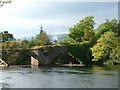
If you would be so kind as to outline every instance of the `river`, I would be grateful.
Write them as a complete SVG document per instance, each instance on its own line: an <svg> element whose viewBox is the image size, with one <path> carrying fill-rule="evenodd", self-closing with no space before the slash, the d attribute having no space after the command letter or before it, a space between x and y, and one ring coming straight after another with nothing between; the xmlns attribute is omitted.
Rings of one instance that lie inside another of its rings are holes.
<svg viewBox="0 0 120 90"><path fill-rule="evenodd" d="M118 70L115 66L114 68L110 67L101 67L97 66L87 67L50 67L44 66L46 67L40 67L22 66L11 66L7 68L0 68L0 88L118 88Z"/></svg>

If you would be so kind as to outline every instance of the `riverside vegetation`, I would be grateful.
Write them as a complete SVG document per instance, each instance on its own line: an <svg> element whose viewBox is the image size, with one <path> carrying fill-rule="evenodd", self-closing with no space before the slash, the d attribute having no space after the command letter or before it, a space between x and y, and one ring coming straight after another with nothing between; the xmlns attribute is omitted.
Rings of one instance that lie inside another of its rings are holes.
<svg viewBox="0 0 120 90"><path fill-rule="evenodd" d="M106 64L106 65L111 64L120 64L120 52L119 48L120 44L119 45L120 37L120 22L116 19L108 20L107 18L106 21L101 24L95 29L95 20L93 16L89 16L87 17L86 17L81 20L72 27L69 29L69 33L64 41L57 42L55 43L61 45L69 47L68 48L68 51L67 51L55 58L53 64L59 64L59 65L63 64L67 64L71 63L76 64L83 64L88 65L97 64L101 65ZM5 50L25 49L33 48L36 46L42 46L47 47L47 45L52 45L52 43L50 41L49 35L48 35L41 29L40 33L34 37L30 40L15 40L15 39L12 34L11 34L6 31L0 33L0 43L2 43L0 47ZM26 55L27 51L16 52L6 51L7 52L2 52L2 59L7 63L10 65L26 65L30 64L30 56Z"/></svg>

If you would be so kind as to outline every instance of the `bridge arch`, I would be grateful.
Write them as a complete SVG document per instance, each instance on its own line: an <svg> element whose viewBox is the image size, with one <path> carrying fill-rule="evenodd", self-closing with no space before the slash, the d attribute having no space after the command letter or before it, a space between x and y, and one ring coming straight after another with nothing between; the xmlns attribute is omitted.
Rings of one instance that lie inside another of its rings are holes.
<svg viewBox="0 0 120 90"><path fill-rule="evenodd" d="M44 49L42 48L35 50L33 50L30 52L31 56L31 64L34 65L47 65L52 63L55 57L56 57L60 54L68 50L66 46L56 46L54 47L47 47L47 54L44 53Z"/></svg>

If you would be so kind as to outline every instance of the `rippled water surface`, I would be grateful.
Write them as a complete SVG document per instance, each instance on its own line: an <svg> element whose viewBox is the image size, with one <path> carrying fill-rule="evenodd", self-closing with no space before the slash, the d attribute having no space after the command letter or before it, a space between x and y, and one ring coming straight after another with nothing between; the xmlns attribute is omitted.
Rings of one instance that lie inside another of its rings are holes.
<svg viewBox="0 0 120 90"><path fill-rule="evenodd" d="M96 66L90 67L40 67L22 66L11 66L8 68L1 68L0 66L0 88L118 88L118 70L111 68L113 69L106 67L100 67Z"/></svg>

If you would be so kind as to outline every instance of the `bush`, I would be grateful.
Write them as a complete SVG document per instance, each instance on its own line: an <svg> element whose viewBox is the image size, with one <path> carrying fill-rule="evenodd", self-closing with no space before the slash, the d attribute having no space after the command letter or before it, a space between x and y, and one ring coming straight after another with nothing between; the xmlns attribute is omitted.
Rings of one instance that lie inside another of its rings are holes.
<svg viewBox="0 0 120 90"><path fill-rule="evenodd" d="M115 65L120 64L120 60L107 60L106 63L103 64L110 65Z"/></svg>
<svg viewBox="0 0 120 90"><path fill-rule="evenodd" d="M86 42L78 43L74 43L68 44L67 43L68 51L60 55L56 58L56 62L64 64L67 64L71 62L75 64L82 64L91 65L92 61L92 53L90 49L90 47L93 45L88 41L84 41Z"/></svg>
<svg viewBox="0 0 120 90"><path fill-rule="evenodd" d="M83 64L90 65L92 62L92 53L90 49L91 45L92 44L88 41L87 41L80 43L76 43L68 45L68 49L71 56L76 60L83 63Z"/></svg>

